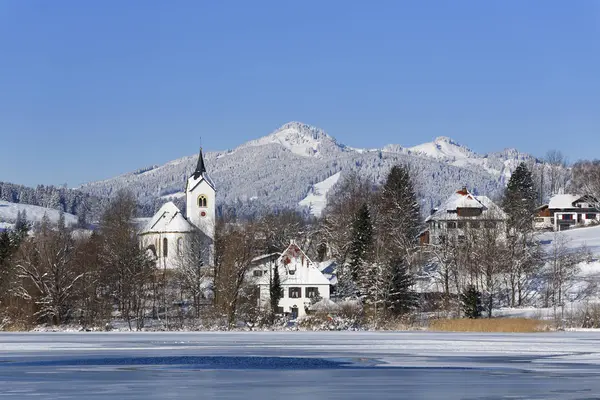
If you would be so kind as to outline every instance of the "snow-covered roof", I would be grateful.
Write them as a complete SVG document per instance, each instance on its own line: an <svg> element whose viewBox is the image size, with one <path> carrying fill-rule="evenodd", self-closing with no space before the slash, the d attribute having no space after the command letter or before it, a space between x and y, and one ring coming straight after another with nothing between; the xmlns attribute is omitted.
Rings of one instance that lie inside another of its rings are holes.
<svg viewBox="0 0 600 400"><path fill-rule="evenodd" d="M166 232L179 233L195 232L196 228L181 214L181 212L173 202L167 202L161 207L142 231L141 234L152 233L162 233Z"/></svg>
<svg viewBox="0 0 600 400"><path fill-rule="evenodd" d="M557 194L551 198L548 205L550 209L564 209L573 208L573 203L580 199L581 197L580 195L564 194Z"/></svg>
<svg viewBox="0 0 600 400"><path fill-rule="evenodd" d="M195 177L193 174L188 180L186 191L190 191L197 187L202 181L206 181L209 186L214 190L216 191L216 189L215 185L213 181L207 173L206 172L201 175L202 176Z"/></svg>
<svg viewBox="0 0 600 400"><path fill-rule="evenodd" d="M456 220L459 218L457 210L467 208L478 208L482 210L481 214L477 216L460 216L461 219L492 219L499 220L506 219L506 213L490 199L486 196L476 196L464 189L454 193L441 205L437 208L435 212L426 219L426 222L433 220Z"/></svg>
<svg viewBox="0 0 600 400"><path fill-rule="evenodd" d="M278 269L282 285L329 285L330 281L305 254L293 240L288 247L277 260ZM260 285L269 284L269 276L264 276L256 282Z"/></svg>
<svg viewBox="0 0 600 400"><path fill-rule="evenodd" d="M252 263L260 263L261 261L271 259L280 257L281 254L277 252L268 254L261 255L256 257L251 260Z"/></svg>

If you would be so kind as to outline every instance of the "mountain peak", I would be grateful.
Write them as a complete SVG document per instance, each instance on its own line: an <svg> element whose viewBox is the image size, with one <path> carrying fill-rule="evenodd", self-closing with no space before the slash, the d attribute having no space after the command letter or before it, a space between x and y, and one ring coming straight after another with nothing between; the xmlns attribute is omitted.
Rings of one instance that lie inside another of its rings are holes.
<svg viewBox="0 0 600 400"><path fill-rule="evenodd" d="M326 153L337 152L343 150L345 146L338 144L336 140L321 129L308 124L296 121L292 121L283 125L268 135L259 139L249 142L242 147L273 144L277 144L281 145L297 155L318 157Z"/></svg>
<svg viewBox="0 0 600 400"><path fill-rule="evenodd" d="M445 136L439 136L434 139L434 143L446 143L455 145L460 146L460 144L452 139L452 138Z"/></svg>
<svg viewBox="0 0 600 400"><path fill-rule="evenodd" d="M447 136L438 136L434 141L415 146L408 149L410 152L439 159L446 159L467 158L475 155L470 149L464 146Z"/></svg>

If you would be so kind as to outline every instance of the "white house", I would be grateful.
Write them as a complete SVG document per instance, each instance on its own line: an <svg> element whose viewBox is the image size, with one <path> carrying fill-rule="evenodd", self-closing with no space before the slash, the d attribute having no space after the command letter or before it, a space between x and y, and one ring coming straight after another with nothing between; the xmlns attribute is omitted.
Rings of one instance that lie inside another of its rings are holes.
<svg viewBox="0 0 600 400"><path fill-rule="evenodd" d="M595 209L590 199L586 196L567 194L558 194L551 198L548 205L548 214L555 231L560 231L569 229L577 225L582 226L600 222L600 210ZM542 218L538 216L537 218Z"/></svg>
<svg viewBox="0 0 600 400"><path fill-rule="evenodd" d="M203 158L202 150L201 148L196 168L192 175L188 178L185 190L186 196L186 217L172 201L164 204L144 227L139 234L142 246L153 254L159 268L169 269L177 267L181 259L182 252L187 241L192 239L192 235L200 235L205 243L204 262L208 265L213 265L214 246L215 212L216 189L214 184L207 174Z"/></svg>
<svg viewBox="0 0 600 400"><path fill-rule="evenodd" d="M465 188L453 193L440 207L433 210L430 216L426 219L427 229L420 234L421 244L440 244L445 239L450 237L460 239L464 238L467 230L475 230L486 228L498 228L499 232L504 232L506 225L507 214L504 211L486 196L478 196L471 193Z"/></svg>
<svg viewBox="0 0 600 400"><path fill-rule="evenodd" d="M283 295L279 303L278 313L289 315L293 318L305 315L312 302L319 297L323 299L330 299L330 282L293 240L288 247L278 258L272 268L278 268ZM256 281L259 288L259 308L268 309L270 296L270 283L273 269L271 269Z"/></svg>

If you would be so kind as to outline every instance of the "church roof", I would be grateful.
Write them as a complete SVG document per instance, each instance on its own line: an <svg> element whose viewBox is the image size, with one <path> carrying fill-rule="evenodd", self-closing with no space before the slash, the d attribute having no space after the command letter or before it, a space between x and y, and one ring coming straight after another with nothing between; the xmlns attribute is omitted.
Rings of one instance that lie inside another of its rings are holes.
<svg viewBox="0 0 600 400"><path fill-rule="evenodd" d="M186 233L195 231L196 229L181 213L181 212L173 202L167 202L161 207L142 231L141 234L152 233L164 233L168 232L177 233Z"/></svg>
<svg viewBox="0 0 600 400"><path fill-rule="evenodd" d="M202 148L200 148L199 156L196 168L193 174L194 179L197 179L206 173L206 168L204 163L203 156Z"/></svg>
<svg viewBox="0 0 600 400"><path fill-rule="evenodd" d="M216 191L216 188L214 183L206 171L206 167L204 162L202 148L200 150L197 165L193 173L188 180L187 186L187 190L192 190L199 184L203 181L206 181L211 188Z"/></svg>

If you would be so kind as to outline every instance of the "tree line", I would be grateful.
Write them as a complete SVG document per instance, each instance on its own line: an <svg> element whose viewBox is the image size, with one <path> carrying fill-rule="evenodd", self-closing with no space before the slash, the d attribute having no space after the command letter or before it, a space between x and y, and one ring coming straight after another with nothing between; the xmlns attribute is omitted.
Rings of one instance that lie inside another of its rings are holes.
<svg viewBox="0 0 600 400"><path fill-rule="evenodd" d="M540 202L534 174L524 162L513 173L500 203L508 217L506 226L498 225L465 231L465 236L422 247L416 238L425 226L415 188L416 173L405 165L393 166L381 186L355 172L346 174L328 196L328 203L321 219L309 218L293 210L284 210L243 218L232 213L223 213L217 222L212 266L206 266L205 244L200 237L187 241L176 269L166 270L157 266L148 251L140 247L134 217L138 216L139 207L131 193L121 192L105 207L94 232L67 227L63 216L55 225L46 218L33 228L21 217L14 229L0 233L0 327L28 327L42 323L61 325L70 323L88 327L104 326L118 319L131 329L142 329L150 324L168 329L197 325L231 328L239 322L271 324L277 319L275 295L268 310L259 310L256 287L247 279L256 256L284 250L293 238L314 261L336 260L338 281L333 295L339 300L355 300L360 306L360 317L376 324L409 317L415 313L435 311L464 316L492 315L493 310L501 306L541 305L562 308L579 263L589 257L584 249L575 251L558 235L545 252L532 229L535 210ZM599 195L593 185L599 163L583 162L574 166L573 182L595 198ZM271 294L278 294L279 277L271 277ZM438 284L436 289L419 286L432 280Z"/></svg>

